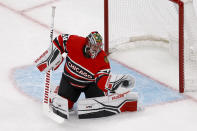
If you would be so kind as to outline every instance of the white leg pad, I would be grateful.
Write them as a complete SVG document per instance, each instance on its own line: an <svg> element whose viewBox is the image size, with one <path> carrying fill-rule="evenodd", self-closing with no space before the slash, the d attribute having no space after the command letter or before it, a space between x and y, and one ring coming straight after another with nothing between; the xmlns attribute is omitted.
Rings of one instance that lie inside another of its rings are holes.
<svg viewBox="0 0 197 131"><path fill-rule="evenodd" d="M70 118L69 117L68 104L68 100L56 94L55 94L53 98L51 100L51 106L54 113L66 119Z"/></svg>
<svg viewBox="0 0 197 131"><path fill-rule="evenodd" d="M96 118L109 116L117 114L121 112L130 111L137 111L137 110L138 92L129 92L129 91L124 93L118 94L116 93L108 96L91 98L87 99L83 99L79 101L77 106L78 110L78 115L80 119L92 118Z"/></svg>

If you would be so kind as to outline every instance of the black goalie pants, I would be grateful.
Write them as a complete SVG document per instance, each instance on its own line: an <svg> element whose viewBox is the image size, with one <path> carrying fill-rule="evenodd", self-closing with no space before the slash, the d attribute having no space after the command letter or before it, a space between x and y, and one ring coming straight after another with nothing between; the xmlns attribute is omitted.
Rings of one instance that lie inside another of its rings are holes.
<svg viewBox="0 0 197 131"><path fill-rule="evenodd" d="M81 93L84 92L86 98L88 98L99 97L104 96L104 92L100 89L99 89L95 83L92 83L85 87L86 88L82 88L76 87L71 85L70 82L64 74L62 74L62 77L60 83L59 89L58 91L58 95L59 95L73 102L76 102L78 99Z"/></svg>

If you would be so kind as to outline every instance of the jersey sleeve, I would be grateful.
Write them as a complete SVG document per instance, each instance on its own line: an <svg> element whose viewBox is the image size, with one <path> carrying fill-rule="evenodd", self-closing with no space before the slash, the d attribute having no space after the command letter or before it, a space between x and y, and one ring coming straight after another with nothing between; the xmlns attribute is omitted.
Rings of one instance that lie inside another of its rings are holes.
<svg viewBox="0 0 197 131"><path fill-rule="evenodd" d="M99 76L96 78L96 83L99 88L105 92L109 91L106 89L106 86L108 82L108 80L110 69L105 69L107 70L103 70L99 71L97 75Z"/></svg>
<svg viewBox="0 0 197 131"><path fill-rule="evenodd" d="M67 46L68 41L70 36L69 34L62 34L60 35L53 40L53 44L60 50L61 54L65 53L63 52L68 53Z"/></svg>
<svg viewBox="0 0 197 131"><path fill-rule="evenodd" d="M108 85L108 81L111 70L109 62L107 58L107 56L104 57L103 66L101 67L101 71L100 69L95 76L97 86L102 90L105 92L107 92L108 91L106 87Z"/></svg>

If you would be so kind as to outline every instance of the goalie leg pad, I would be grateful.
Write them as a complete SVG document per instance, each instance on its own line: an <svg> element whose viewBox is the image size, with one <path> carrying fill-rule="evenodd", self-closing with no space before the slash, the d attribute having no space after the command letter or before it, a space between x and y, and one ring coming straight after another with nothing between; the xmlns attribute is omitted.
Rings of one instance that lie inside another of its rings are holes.
<svg viewBox="0 0 197 131"><path fill-rule="evenodd" d="M134 92L129 92L126 96L126 100L127 100L124 104L120 109L121 112L126 112L127 111L131 112L139 110L138 109L138 93Z"/></svg>
<svg viewBox="0 0 197 131"><path fill-rule="evenodd" d="M78 115L79 119L95 118L111 116L122 112L129 111L137 111L137 108L138 94L134 92L125 92L127 93L119 94L113 94L109 96L100 97L85 99L79 101L77 107L78 105Z"/></svg>
<svg viewBox="0 0 197 131"><path fill-rule="evenodd" d="M54 113L66 119L70 118L69 117L68 104L68 100L56 94L51 100L51 107Z"/></svg>

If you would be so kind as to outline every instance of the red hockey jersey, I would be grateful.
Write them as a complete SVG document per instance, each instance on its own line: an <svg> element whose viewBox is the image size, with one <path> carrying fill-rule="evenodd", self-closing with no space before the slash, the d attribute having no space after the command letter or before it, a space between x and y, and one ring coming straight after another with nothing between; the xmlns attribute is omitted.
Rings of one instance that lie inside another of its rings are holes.
<svg viewBox="0 0 197 131"><path fill-rule="evenodd" d="M108 91L105 88L106 83L109 76L110 70L110 65L107 56L103 50L99 53L95 59L92 59L85 56L85 50L86 38L74 35L63 34L56 37L53 41L53 43L60 51L62 55L65 51L67 53L65 65L64 70L64 74L69 80L71 84L72 85L76 87L83 88L87 86L89 84L95 82L99 88L104 91Z"/></svg>

